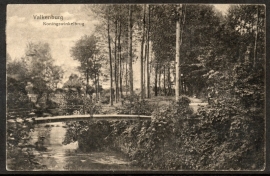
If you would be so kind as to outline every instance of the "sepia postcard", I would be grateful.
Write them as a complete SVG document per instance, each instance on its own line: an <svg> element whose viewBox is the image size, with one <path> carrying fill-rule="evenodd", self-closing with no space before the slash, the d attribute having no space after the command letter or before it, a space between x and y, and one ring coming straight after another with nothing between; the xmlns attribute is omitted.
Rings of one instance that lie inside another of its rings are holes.
<svg viewBox="0 0 270 176"><path fill-rule="evenodd" d="M7 4L6 16L6 171L161 171L264 171L266 166L266 119L265 115L266 29L266 6L262 4L157 4L148 4Z"/></svg>

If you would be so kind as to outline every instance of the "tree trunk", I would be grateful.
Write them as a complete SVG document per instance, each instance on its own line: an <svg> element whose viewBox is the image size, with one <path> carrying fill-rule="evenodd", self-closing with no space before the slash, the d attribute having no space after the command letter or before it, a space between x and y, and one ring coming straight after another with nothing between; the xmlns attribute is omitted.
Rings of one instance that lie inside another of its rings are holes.
<svg viewBox="0 0 270 176"><path fill-rule="evenodd" d="M86 96L88 92L89 78L89 70L88 65L89 61L87 57L87 64L86 77L87 82L86 87Z"/></svg>
<svg viewBox="0 0 270 176"><path fill-rule="evenodd" d="M114 92L112 92L113 84L113 78L112 63L111 51L110 32L110 26L109 15L107 21L107 26L108 42L109 53L110 67L110 105L113 106L113 97L112 93ZM110 10L109 11L110 13Z"/></svg>
<svg viewBox="0 0 270 176"><path fill-rule="evenodd" d="M164 77L163 84L164 92L164 96L168 95L167 94L166 91L166 65L164 65L163 69L164 67L163 79Z"/></svg>
<svg viewBox="0 0 270 176"><path fill-rule="evenodd" d="M256 64L257 50L257 44L258 32L258 28L259 14L259 8L258 10L259 6L257 4L257 14L256 29L255 37L254 46L254 57L253 64L253 68L255 68Z"/></svg>
<svg viewBox="0 0 270 176"><path fill-rule="evenodd" d="M158 95L157 90L157 84L158 70L158 65L156 62L155 73L155 96L157 96Z"/></svg>
<svg viewBox="0 0 270 176"><path fill-rule="evenodd" d="M120 87L119 85L120 89L120 95L119 97L121 101L123 95L122 86L122 67L121 52L121 43L120 45L121 37L121 21L119 21L119 28L118 43L118 49L119 55L118 59L119 63L119 73L118 71L119 75L119 81Z"/></svg>
<svg viewBox="0 0 270 176"><path fill-rule="evenodd" d="M120 74L119 72L120 76L120 79L119 77L120 81L120 99L124 98L123 97L123 71L124 69L121 58L121 50L120 52Z"/></svg>
<svg viewBox="0 0 270 176"><path fill-rule="evenodd" d="M128 81L128 70L127 69L128 65L127 67L128 63L128 58L126 61L125 68L126 69L125 73L126 71L125 76L125 91L126 89L125 93L126 91L126 95L127 97L127 93Z"/></svg>
<svg viewBox="0 0 270 176"><path fill-rule="evenodd" d="M145 6L147 5L144 5L143 8L143 29L142 34L141 49L141 99L144 99L144 77L143 73L144 75L143 58L144 58L143 55L144 44L145 30Z"/></svg>
<svg viewBox="0 0 270 176"><path fill-rule="evenodd" d="M159 66L159 73L158 86L158 93L160 96L161 90L161 66Z"/></svg>
<svg viewBox="0 0 270 176"><path fill-rule="evenodd" d="M94 77L95 87L95 92L96 94L95 103L97 99L97 92L98 94L97 87L97 75L98 74L94 73Z"/></svg>
<svg viewBox="0 0 270 176"><path fill-rule="evenodd" d="M150 5L148 5L148 23L147 38L147 64L146 62L147 70L147 98L150 98L150 70L149 66L150 68L149 59L149 53L150 49L149 51L150 46L149 45L150 37L149 33L150 35Z"/></svg>
<svg viewBox="0 0 270 176"><path fill-rule="evenodd" d="M114 54L114 70L115 86L115 103L119 102L118 101L118 88L117 73L117 29L118 31L117 26L117 19L115 22L115 39L114 43L115 47Z"/></svg>
<svg viewBox="0 0 270 176"><path fill-rule="evenodd" d="M98 69L97 76L97 96L96 97L98 101L100 98L99 95L99 71ZM99 101L99 102L100 102L101 101Z"/></svg>
<svg viewBox="0 0 270 176"><path fill-rule="evenodd" d="M145 43L144 48L145 46L144 51L145 49L144 54L145 52L144 59L144 95L147 95L148 90L146 89L148 88L147 85L147 53L146 55L147 51L147 46L148 48L147 43Z"/></svg>
<svg viewBox="0 0 270 176"><path fill-rule="evenodd" d="M171 87L170 74L170 65L168 65L168 74L167 72L168 76L167 74L168 78L167 76L168 86L168 95L171 95Z"/></svg>
<svg viewBox="0 0 270 176"><path fill-rule="evenodd" d="M97 92L98 94L97 87L97 75L96 62L96 56L95 55L93 56L94 66L93 64L94 68L94 79L95 91L96 97L94 102L97 102Z"/></svg>
<svg viewBox="0 0 270 176"><path fill-rule="evenodd" d="M181 18L180 11L182 7L182 5L179 5L177 8L178 18L176 22L176 56L175 61L176 67L176 75L175 92L175 97L177 102L181 93L180 91L181 87L181 79L180 62L180 47L181 43L180 34L181 30L180 26Z"/></svg>
<svg viewBox="0 0 270 176"><path fill-rule="evenodd" d="M133 94L133 76L132 61L132 5L129 5L129 29L128 27L129 31L129 76L130 88L129 86L130 92L131 97Z"/></svg>

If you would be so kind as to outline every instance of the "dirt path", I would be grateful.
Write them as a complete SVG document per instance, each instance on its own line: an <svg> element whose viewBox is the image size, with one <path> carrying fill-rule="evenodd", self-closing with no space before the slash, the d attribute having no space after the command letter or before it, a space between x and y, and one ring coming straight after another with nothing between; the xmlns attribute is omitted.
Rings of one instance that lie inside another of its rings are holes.
<svg viewBox="0 0 270 176"><path fill-rule="evenodd" d="M197 98L189 97L189 98L191 101L190 105L189 103L190 107L192 107L195 113L196 113L198 109L200 106L205 106L209 104L207 103L203 103L203 101L202 100Z"/></svg>
<svg viewBox="0 0 270 176"><path fill-rule="evenodd" d="M150 99L146 99L147 102L158 104L160 106L165 105L169 105L170 101L172 101L176 98L173 96L167 96L169 97L163 96L155 96L157 97L153 97ZM194 112L198 112L197 111L200 106L205 106L209 103L204 103L203 100L197 98L191 97L187 97L190 99L191 103L188 105L193 108ZM114 105L113 106L107 105L102 105L104 111L108 112L108 114L116 114L115 108L117 107L121 107L122 105L119 101L118 103L114 103Z"/></svg>

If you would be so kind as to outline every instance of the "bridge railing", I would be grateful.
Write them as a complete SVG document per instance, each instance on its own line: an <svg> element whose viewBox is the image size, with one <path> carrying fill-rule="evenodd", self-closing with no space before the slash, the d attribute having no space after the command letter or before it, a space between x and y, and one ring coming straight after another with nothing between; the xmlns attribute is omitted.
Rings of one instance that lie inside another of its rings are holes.
<svg viewBox="0 0 270 176"><path fill-rule="evenodd" d="M72 121L76 121L93 120L151 120L151 116L139 115L131 115L113 114L106 114L108 115L100 114L88 115L90 114L86 115L76 115L60 116L46 117L42 117L34 118L34 122L38 124L41 123L59 122Z"/></svg>
<svg viewBox="0 0 270 176"><path fill-rule="evenodd" d="M6 112L7 116L7 119L11 119L20 118L29 117L31 112L31 109L29 108L12 108L14 109L7 108L7 114Z"/></svg>

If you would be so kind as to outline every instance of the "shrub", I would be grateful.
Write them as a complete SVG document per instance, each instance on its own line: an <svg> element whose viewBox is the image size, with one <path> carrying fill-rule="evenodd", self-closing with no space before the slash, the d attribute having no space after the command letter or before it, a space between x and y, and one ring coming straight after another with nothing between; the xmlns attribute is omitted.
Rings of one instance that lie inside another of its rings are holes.
<svg viewBox="0 0 270 176"><path fill-rule="evenodd" d="M183 123L187 119L192 118L193 110L189 106L190 100L186 97L180 97L179 102L172 102L170 105L161 107L153 112L153 117L150 124L142 127L139 135L137 151L134 154L134 159L138 160L142 167L154 169L178 169L181 167L181 163L179 163L179 156L182 151L179 145L181 142L181 135Z"/></svg>
<svg viewBox="0 0 270 176"><path fill-rule="evenodd" d="M58 104L55 102L49 99L47 102L48 109L53 109L58 108Z"/></svg>
<svg viewBox="0 0 270 176"><path fill-rule="evenodd" d="M31 102L29 100L28 96L22 92L8 92L7 95L7 107L12 109L19 108L30 108Z"/></svg>
<svg viewBox="0 0 270 176"><path fill-rule="evenodd" d="M110 93L105 93L107 94L103 94L100 98L101 103L104 104L109 104L110 102Z"/></svg>
<svg viewBox="0 0 270 176"><path fill-rule="evenodd" d="M139 96L137 95L132 95L134 96L129 96L125 97L123 101L123 105L120 107L116 107L116 112L117 110L118 114L126 114L143 115L151 115L155 108L155 105L148 102L149 101L144 100L140 100Z"/></svg>
<svg viewBox="0 0 270 176"><path fill-rule="evenodd" d="M81 132L79 143L80 148L86 151L103 149L107 148L120 151L128 155L133 162L138 166L148 169L175 170L243 170L262 169L264 165L264 127L264 118L262 112L254 112L251 110L244 111L233 103L221 103L210 106L199 108L198 113L194 115L192 110L189 106L189 99L185 97L180 97L179 101L155 109L152 115L151 121L134 120L128 121L123 120L119 121L111 121L89 122L79 128Z"/></svg>
<svg viewBox="0 0 270 176"><path fill-rule="evenodd" d="M101 103L105 104L109 104L110 102L110 89L104 89L101 94L101 95L100 99ZM112 89L112 95L113 93L112 100L113 102L115 97L114 94L114 89Z"/></svg>
<svg viewBox="0 0 270 176"><path fill-rule="evenodd" d="M104 120L94 120L90 121L72 122L67 122L67 131L65 135L65 140L64 138L63 144L67 144L76 141L78 141L79 145L79 150L84 151L82 152L97 151L104 150L108 145L109 147L108 141L105 140L106 136L108 136L109 135L111 131L110 126L108 121Z"/></svg>
<svg viewBox="0 0 270 176"><path fill-rule="evenodd" d="M102 106L99 105L94 102L88 98L86 97L87 98L83 98L83 104L85 113L92 114L100 114L102 111Z"/></svg>
<svg viewBox="0 0 270 176"><path fill-rule="evenodd" d="M225 170L262 169L264 161L264 140L263 138L265 129L260 127L264 125L264 117L262 113L258 113L256 114L249 111L242 110L237 104L229 103L217 105L211 108L200 108L197 115L202 119L200 124L197 125L197 130L200 135L201 140L201 149L203 150L207 150L209 154L204 156L205 163L200 163L203 168L208 169L221 169ZM202 159L203 151L201 151L198 156ZM216 161L223 161L221 162L214 162Z"/></svg>

